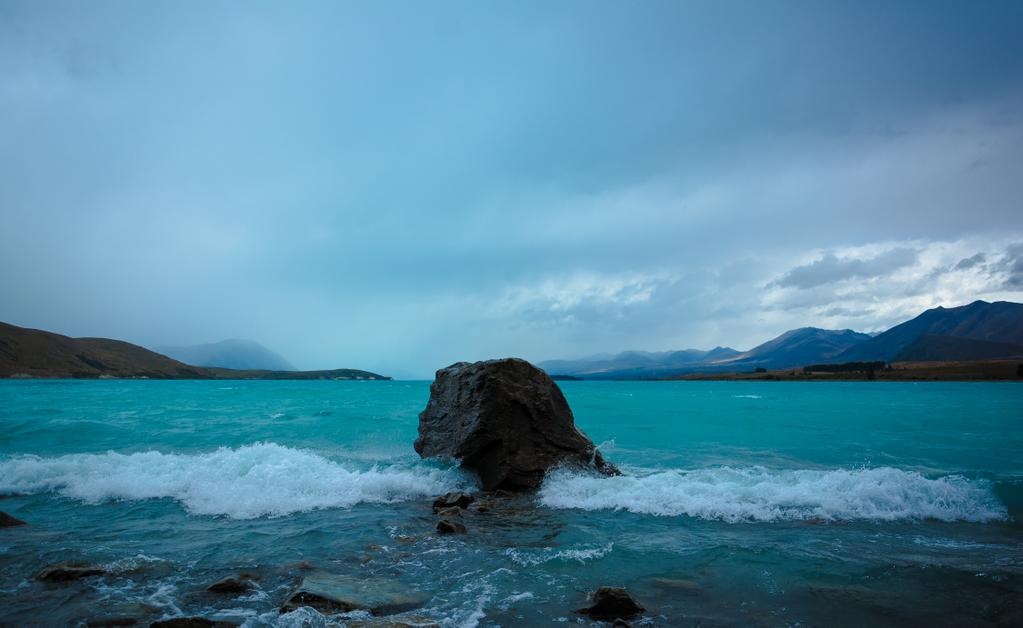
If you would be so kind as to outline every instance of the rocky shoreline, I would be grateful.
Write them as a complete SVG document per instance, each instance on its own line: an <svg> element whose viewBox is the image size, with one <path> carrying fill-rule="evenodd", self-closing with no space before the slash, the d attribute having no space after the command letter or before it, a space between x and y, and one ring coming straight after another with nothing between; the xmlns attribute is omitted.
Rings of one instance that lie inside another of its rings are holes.
<svg viewBox="0 0 1023 628"><path fill-rule="evenodd" d="M361 554L349 557L347 567L339 570L336 562L305 561L269 569L225 573L220 578L181 593L187 599L205 600L208 606L220 606L255 592L267 593L265 581L283 575L293 586L276 604L281 615L307 607L325 616L342 615L347 626L405 628L440 627L442 620L422 613L434 595L444 592L422 590L403 581L400 566L447 534L471 535L483 543L500 542L494 534L519 527L528 528L538 525L533 491L490 491L449 493L420 503L422 515L409 522L411 535L394 535L366 545ZM82 617L79 624L90 627L111 626L150 626L156 628L223 628L240 624L232 620L188 615L168 617L162 608L141 604L124 610L97 608L94 616ZM581 593L575 605L565 608L563 612L618 626L643 615L646 609L622 587L601 587L588 594ZM113 582L124 574L109 564L69 561L45 565L29 577L48 590L76 590L78 583ZM153 575L168 576L157 567L140 565L133 572L143 577L154 569ZM445 524L455 525L457 532L448 531ZM392 567L366 569L388 564ZM19 527L31 527L23 522Z"/></svg>
<svg viewBox="0 0 1023 628"><path fill-rule="evenodd" d="M361 572L359 568L389 556L394 562L412 555L421 540L450 535L476 535L507 526L530 525L535 515L535 492L549 469L562 466L588 470L598 476L620 473L575 426L572 412L556 384L542 371L522 360L508 359L473 363L459 363L438 371L426 409L420 415L419 436L414 447L421 456L454 459L478 477L482 490L476 493L454 492L438 496L428 505L432 518L424 517L413 524L421 536L396 536L392 541L404 550L389 547L391 539L369 544L348 571L306 562L281 568L291 574L293 586L277 607L282 614L309 608L323 615L361 614L348 625L356 626L424 627L441 625L437 620L418 614L437 592L424 591L403 582L398 569L392 577ZM601 587L578 601L584 605L571 612L620 626L646 610L621 587ZM227 621L194 616L154 617L158 610L143 606L130 613L82 618L85 626L123 626L146 625L161 628L223 627L237 624ZM65 560L39 568L33 579L47 587L69 587L78 582L115 576L109 565ZM234 572L188 594L208 598L235 598L260 590L260 573ZM28 527L28 523L0 512L0 527Z"/></svg>

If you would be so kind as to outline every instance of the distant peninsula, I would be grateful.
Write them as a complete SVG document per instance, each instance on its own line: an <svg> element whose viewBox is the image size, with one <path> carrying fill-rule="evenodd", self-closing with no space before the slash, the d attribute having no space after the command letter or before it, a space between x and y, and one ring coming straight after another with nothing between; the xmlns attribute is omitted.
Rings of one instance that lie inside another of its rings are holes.
<svg viewBox="0 0 1023 628"><path fill-rule="evenodd" d="M240 369L194 366L127 342L103 338L73 338L50 332L0 323L0 378L151 379L288 380L387 380L391 377L356 369L341 369L312 371Z"/></svg>

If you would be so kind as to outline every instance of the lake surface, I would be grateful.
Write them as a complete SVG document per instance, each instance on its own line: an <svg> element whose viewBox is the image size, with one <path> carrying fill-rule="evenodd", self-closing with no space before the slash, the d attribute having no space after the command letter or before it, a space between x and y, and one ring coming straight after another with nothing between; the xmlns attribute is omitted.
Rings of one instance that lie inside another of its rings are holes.
<svg viewBox="0 0 1023 628"><path fill-rule="evenodd" d="M639 382L561 382L578 424L625 473L612 479L555 471L537 494L512 499L465 518L467 535L437 536L430 501L446 491L473 488L472 478L442 462L421 462L412 449L418 414L428 400L429 382L0 381L0 509L31 524L0 530L0 625L73 625L97 618L136 617L143 621L197 615L255 626L341 625L364 615L324 617L306 608L283 615L276 610L309 569L396 580L431 596L415 613L449 626L527 626L580 622L586 594L601 585L626 586L648 610L640 624L725 626L858 625L1021 625L1023 616L1023 386L1009 383ZM70 560L104 564L112 573L67 584L46 584L32 578L46 564ZM258 578L255 590L241 595L211 595L204 587L222 577L242 573Z"/></svg>

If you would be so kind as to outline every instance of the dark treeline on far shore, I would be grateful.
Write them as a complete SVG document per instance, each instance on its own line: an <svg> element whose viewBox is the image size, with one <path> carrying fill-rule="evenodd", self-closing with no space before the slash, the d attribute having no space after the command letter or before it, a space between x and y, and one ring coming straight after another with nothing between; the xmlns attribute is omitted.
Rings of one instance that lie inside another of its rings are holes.
<svg viewBox="0 0 1023 628"><path fill-rule="evenodd" d="M1023 362L1015 360L978 360L974 361L910 362L883 363L857 362L838 364L819 364L796 369L767 370L763 369L738 373L689 373L665 379L704 381L720 380L767 381L990 381L1014 381L1023 382Z"/></svg>

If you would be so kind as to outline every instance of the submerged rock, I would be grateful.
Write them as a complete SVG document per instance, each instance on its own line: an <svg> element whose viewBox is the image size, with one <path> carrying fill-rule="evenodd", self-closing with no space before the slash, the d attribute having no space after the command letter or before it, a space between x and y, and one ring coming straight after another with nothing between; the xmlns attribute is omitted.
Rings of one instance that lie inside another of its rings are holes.
<svg viewBox="0 0 1023 628"><path fill-rule="evenodd" d="M90 619L86 621L85 625L89 628L111 628L127 626L135 626L140 625L140 619L133 617L126 616L122 617L106 617Z"/></svg>
<svg viewBox="0 0 1023 628"><path fill-rule="evenodd" d="M403 612L419 608L429 600L430 596L390 580L317 572L304 577L301 584L289 597L282 606L282 612L290 612L302 607L308 606L324 614L330 614L364 609L374 615L384 615Z"/></svg>
<svg viewBox="0 0 1023 628"><path fill-rule="evenodd" d="M84 563L69 563L65 562L52 565L45 567L36 575L36 579L49 582L65 582L87 577L103 575L108 572L105 568L97 565Z"/></svg>
<svg viewBox="0 0 1023 628"><path fill-rule="evenodd" d="M350 628L440 628L440 624L429 618L417 616L410 616L408 617L391 617L350 622L349 624Z"/></svg>
<svg viewBox="0 0 1023 628"><path fill-rule="evenodd" d="M484 490L503 489L519 490L537 488L550 468L562 464L590 468L609 475L619 473L614 466L606 462L591 441L576 428L571 410L556 383L544 372L524 360L510 358L472 363L457 363L436 372L428 404L419 417L419 436L413 447L423 457L447 457L459 459L463 467L475 471Z"/></svg>
<svg viewBox="0 0 1023 628"><path fill-rule="evenodd" d="M27 525L26 522L16 518L4 512L0 511L0 527L13 527L18 526Z"/></svg>
<svg viewBox="0 0 1023 628"><path fill-rule="evenodd" d="M445 519L438 522L436 529L439 534L465 534L467 531L466 527L461 523L456 521L452 521Z"/></svg>
<svg viewBox="0 0 1023 628"><path fill-rule="evenodd" d="M239 625L231 622L212 620L200 617L179 617L154 622L150 624L150 628L232 628Z"/></svg>
<svg viewBox="0 0 1023 628"><path fill-rule="evenodd" d="M475 500L474 496L463 492L450 492L434 500L433 505L434 512L437 513L442 510L454 507L462 509L467 508Z"/></svg>
<svg viewBox="0 0 1023 628"><path fill-rule="evenodd" d="M218 593L237 594L247 592L253 588L253 584L249 578L243 577L226 577L208 586L207 591Z"/></svg>
<svg viewBox="0 0 1023 628"><path fill-rule="evenodd" d="M642 613L645 609L632 598L624 588L600 587L593 596L593 605L576 612L598 620L609 621L620 619L628 619Z"/></svg>

